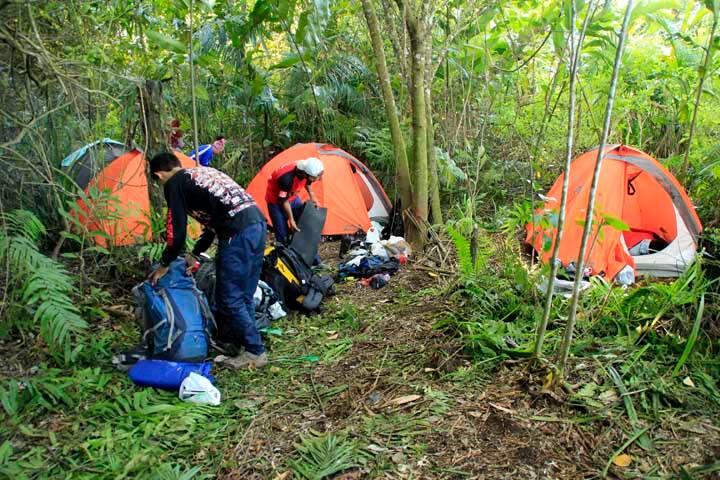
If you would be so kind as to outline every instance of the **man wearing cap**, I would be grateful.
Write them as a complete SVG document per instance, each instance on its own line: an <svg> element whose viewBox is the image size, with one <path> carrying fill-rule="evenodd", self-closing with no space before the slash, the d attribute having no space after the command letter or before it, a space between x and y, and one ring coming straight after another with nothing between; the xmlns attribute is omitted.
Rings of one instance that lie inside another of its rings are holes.
<svg viewBox="0 0 720 480"><path fill-rule="evenodd" d="M190 152L190 158L197 161L202 166L206 167L210 166L214 155L220 155L224 150L226 139L222 136L218 136L212 144L207 144L201 145L198 149L198 155L194 150Z"/></svg>
<svg viewBox="0 0 720 480"><path fill-rule="evenodd" d="M311 185L322 176L324 169L322 162L317 158L311 157L306 159L286 164L275 170L269 178L266 199L269 214L274 228L276 240L287 245L289 232L299 231L296 221L305 205L296 194L303 188L307 191L310 201L318 208L319 204L313 192Z"/></svg>

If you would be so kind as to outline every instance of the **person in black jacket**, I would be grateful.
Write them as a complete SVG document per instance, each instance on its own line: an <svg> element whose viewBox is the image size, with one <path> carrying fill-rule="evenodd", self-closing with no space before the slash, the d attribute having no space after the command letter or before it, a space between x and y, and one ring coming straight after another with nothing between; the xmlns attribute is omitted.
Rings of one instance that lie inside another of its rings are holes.
<svg viewBox="0 0 720 480"><path fill-rule="evenodd" d="M253 296L258 284L262 266L266 235L266 222L252 197L226 174L209 167L183 169L177 157L171 153L160 153L150 160L151 175L163 185L165 198L168 206L166 236L166 246L161 259L161 264L150 276L150 281L154 283L167 273L169 264L184 252L188 214L203 224L203 231L192 252L186 256L189 265L193 265L198 255L208 249L217 236L218 250L216 258L216 314L220 337L245 348L243 353L227 362L232 366L240 368L249 366L262 367L268 363L264 345L255 323L255 310Z"/></svg>

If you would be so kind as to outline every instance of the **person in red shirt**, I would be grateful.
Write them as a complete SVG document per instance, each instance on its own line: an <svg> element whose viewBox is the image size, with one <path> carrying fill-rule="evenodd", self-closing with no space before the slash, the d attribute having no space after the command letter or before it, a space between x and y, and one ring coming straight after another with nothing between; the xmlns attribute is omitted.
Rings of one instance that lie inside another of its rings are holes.
<svg viewBox="0 0 720 480"><path fill-rule="evenodd" d="M273 226L276 240L287 245L289 232L300 231L296 222L305 205L296 195L303 188L307 191L310 201L318 208L319 204L310 186L322 176L324 169L322 162L314 156L306 159L286 164L275 170L269 178L266 199L268 210Z"/></svg>
<svg viewBox="0 0 720 480"><path fill-rule="evenodd" d="M180 123L178 119L173 119L170 125L170 133L169 142L172 149L177 150L181 150L184 146L184 142L183 138L184 134L180 127Z"/></svg>

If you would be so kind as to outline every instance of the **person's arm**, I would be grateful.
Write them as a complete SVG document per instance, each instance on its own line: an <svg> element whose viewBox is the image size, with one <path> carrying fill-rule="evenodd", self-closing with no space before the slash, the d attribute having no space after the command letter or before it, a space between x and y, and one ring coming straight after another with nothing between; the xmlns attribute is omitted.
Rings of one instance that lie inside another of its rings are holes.
<svg viewBox="0 0 720 480"><path fill-rule="evenodd" d="M202 253L206 251L212 244L215 238L215 232L209 228L204 228L202 233L200 237L196 243L193 249L192 254L197 257Z"/></svg>
<svg viewBox="0 0 720 480"><path fill-rule="evenodd" d="M291 231L301 231L298 227L294 218L291 205L289 200L285 199L282 204L282 207L288 220L289 227Z"/></svg>
<svg viewBox="0 0 720 480"><path fill-rule="evenodd" d="M187 233L187 216L181 182L173 181L168 184L165 192L168 208L167 212L166 235L166 247L161 258L161 264L166 267L184 251Z"/></svg>
<svg viewBox="0 0 720 480"><path fill-rule="evenodd" d="M317 200L311 187L312 184L309 182L307 182L305 188L308 194L310 201L317 207L319 207L319 204Z"/></svg>

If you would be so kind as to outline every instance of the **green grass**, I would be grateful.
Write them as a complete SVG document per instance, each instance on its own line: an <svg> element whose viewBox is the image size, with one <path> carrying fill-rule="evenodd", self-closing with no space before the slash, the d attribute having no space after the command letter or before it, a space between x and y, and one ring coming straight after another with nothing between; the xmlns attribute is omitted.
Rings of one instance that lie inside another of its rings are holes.
<svg viewBox="0 0 720 480"><path fill-rule="evenodd" d="M79 367L58 370L41 364L36 374L23 379L6 379L0 382L0 478L210 478L237 467L231 451L242 441L250 426L263 428L275 416L285 416L292 423L309 411L321 417L321 412L348 391L350 385L313 377L320 366L333 366L346 357L356 343L368 340L368 332L360 332L364 325L383 321L383 316L339 298L328 302L327 313L317 316L298 316L279 322L266 340L271 349L272 364L261 371L215 371L223 401L219 407L201 406L181 402L174 393L134 387L125 374L112 369L109 361L112 352L136 340L133 325L101 330L81 355ZM383 437L386 445L398 445L426 430L422 417L445 408L441 392L428 392L433 400L419 418L398 413L392 415L393 421L380 423L360 412L354 420L357 427L329 434L312 434L290 440L296 444L282 465L269 465L260 460L255 468L263 474L292 470L300 478L326 478L333 473L361 466L378 471L394 468L392 463L385 466L381 454L364 449L377 434ZM412 296L405 292L403 302L408 303ZM389 368L395 364L390 358L384 365Z"/></svg>

